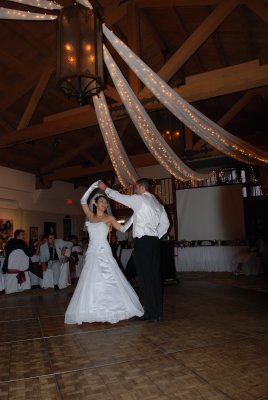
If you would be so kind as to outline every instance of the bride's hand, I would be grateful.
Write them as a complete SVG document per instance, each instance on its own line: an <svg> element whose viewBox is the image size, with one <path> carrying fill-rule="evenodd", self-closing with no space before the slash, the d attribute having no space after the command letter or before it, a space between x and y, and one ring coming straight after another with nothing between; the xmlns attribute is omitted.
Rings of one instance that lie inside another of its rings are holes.
<svg viewBox="0 0 268 400"><path fill-rule="evenodd" d="M97 188L98 188L98 182L100 181L97 181L95 182L89 187L80 200L81 205L86 205L87 203L87 201L90 195L93 191L94 190Z"/></svg>

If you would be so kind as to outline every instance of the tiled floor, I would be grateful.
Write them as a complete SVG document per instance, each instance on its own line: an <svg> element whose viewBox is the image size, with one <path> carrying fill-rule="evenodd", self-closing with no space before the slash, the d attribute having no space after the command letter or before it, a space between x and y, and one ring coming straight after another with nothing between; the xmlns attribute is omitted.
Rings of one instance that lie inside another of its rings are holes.
<svg viewBox="0 0 268 400"><path fill-rule="evenodd" d="M141 322L134 319L113 325L103 324L64 325L64 313L72 293L72 288L60 292L35 290L15 295L0 294L0 400L52 400L56 399L91 400L177 400L254 400L268 399L268 291L258 291L258 281L254 281L254 288L241 288L241 282L237 281L230 285L230 277L207 275L182 276L179 284L165 287L164 321L160 323ZM260 284L268 277L259 277Z"/></svg>

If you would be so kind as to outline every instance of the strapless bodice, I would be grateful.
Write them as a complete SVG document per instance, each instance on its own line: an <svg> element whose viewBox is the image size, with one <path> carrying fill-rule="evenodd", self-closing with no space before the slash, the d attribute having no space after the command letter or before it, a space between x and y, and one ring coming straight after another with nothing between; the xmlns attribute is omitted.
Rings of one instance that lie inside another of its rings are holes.
<svg viewBox="0 0 268 400"><path fill-rule="evenodd" d="M88 221L86 224L89 236L90 242L91 245L101 243L108 243L107 237L109 230L107 224L102 221L94 223Z"/></svg>

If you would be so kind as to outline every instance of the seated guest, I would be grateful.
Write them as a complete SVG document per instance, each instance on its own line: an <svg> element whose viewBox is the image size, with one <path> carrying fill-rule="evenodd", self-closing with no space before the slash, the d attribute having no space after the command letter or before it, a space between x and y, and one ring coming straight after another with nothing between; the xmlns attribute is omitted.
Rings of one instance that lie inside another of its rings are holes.
<svg viewBox="0 0 268 400"><path fill-rule="evenodd" d="M40 262L43 263L43 267L44 271L48 270L52 271L53 275L53 283L55 289L59 289L59 282L61 271L62 257L62 250L65 248L70 248L73 246L73 242L68 242L61 239L56 239L55 234L49 234L47 238L47 242L40 246Z"/></svg>
<svg viewBox="0 0 268 400"><path fill-rule="evenodd" d="M14 234L14 238L9 239L5 247L5 251L6 255L5 260L3 266L3 273L6 274L5 279L5 289L7 294L25 290L31 288L30 278L28 272L26 272L29 268L30 257L35 253L30 249L25 241L25 232L21 229L17 229Z"/></svg>
<svg viewBox="0 0 268 400"><path fill-rule="evenodd" d="M34 250L29 248L29 247L25 241L25 231L21 229L17 229L14 233L14 238L10 238L7 242L5 246L5 260L3 266L2 271L5 275L7 273L9 257L12 251L15 250L20 249L27 255L25 256L31 257L33 256L35 252Z"/></svg>
<svg viewBox="0 0 268 400"><path fill-rule="evenodd" d="M235 267L234 271L235 275L243 274L248 275L257 275L264 272L264 264L263 260L264 244L263 240L254 238L249 239L249 245L248 249L240 252L237 256L234 261Z"/></svg>

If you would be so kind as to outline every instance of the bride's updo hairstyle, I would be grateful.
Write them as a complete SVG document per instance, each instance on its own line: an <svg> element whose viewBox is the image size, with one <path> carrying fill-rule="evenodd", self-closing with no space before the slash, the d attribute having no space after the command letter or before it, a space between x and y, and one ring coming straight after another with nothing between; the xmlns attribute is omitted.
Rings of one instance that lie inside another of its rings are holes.
<svg viewBox="0 0 268 400"><path fill-rule="evenodd" d="M109 204L108 197L104 195L100 194L99 196L95 197L93 204L93 213L96 214L97 214L97 204L100 198L104 198L107 202L107 206ZM107 211L106 209L105 214Z"/></svg>

